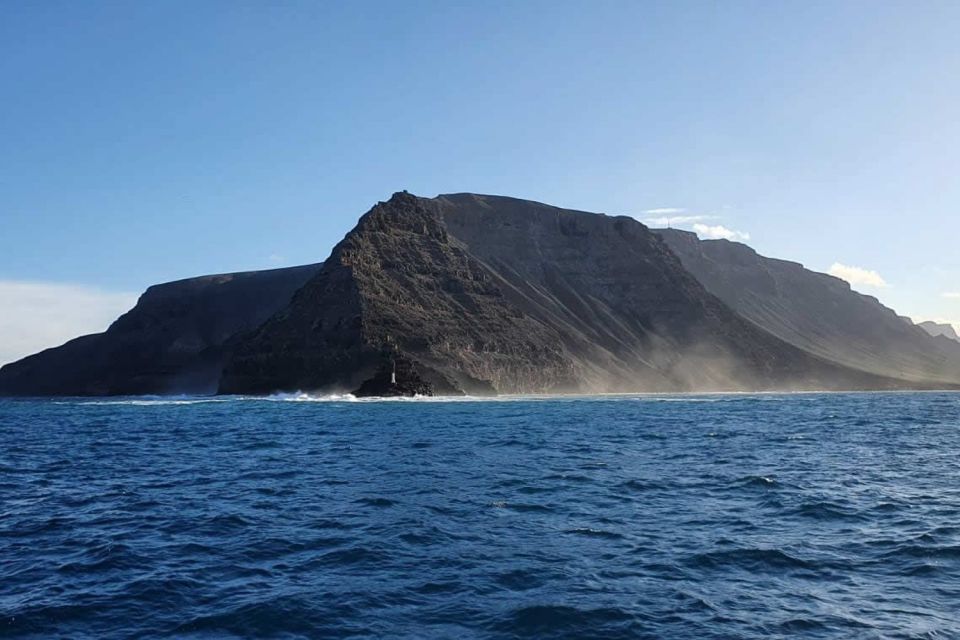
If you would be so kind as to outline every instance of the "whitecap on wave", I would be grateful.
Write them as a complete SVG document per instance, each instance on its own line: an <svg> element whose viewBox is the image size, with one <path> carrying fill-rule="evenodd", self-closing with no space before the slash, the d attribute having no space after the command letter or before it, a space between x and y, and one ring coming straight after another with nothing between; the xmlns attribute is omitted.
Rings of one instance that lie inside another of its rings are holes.
<svg viewBox="0 0 960 640"><path fill-rule="evenodd" d="M610 401L664 402L689 403L734 401L745 398L761 398L765 400L775 400L779 394L724 392L690 394L624 393L600 394L553 394L474 396L429 396L357 397L349 393L318 394L301 392L277 393L266 396L145 396L94 399L90 398L63 400L55 403L60 404L152 406L202 404L232 402L307 402L330 403L409 402L444 403L459 402L473 402Z"/></svg>
<svg viewBox="0 0 960 640"><path fill-rule="evenodd" d="M175 405L186 405L230 402L236 398L205 396L141 396L137 397L128 397L112 399L85 399L66 401L57 401L53 404L104 406L152 406Z"/></svg>
<svg viewBox="0 0 960 640"><path fill-rule="evenodd" d="M278 393L263 397L244 397L238 399L259 400L277 402L355 402L359 400L354 395L349 393L341 394L310 394L303 392L297 392L293 393Z"/></svg>

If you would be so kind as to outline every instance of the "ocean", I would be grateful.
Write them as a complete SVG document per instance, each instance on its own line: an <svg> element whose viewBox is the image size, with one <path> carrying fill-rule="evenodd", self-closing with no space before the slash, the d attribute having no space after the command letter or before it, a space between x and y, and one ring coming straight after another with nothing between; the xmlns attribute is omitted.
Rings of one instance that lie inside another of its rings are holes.
<svg viewBox="0 0 960 640"><path fill-rule="evenodd" d="M483 400L353 401L349 398L269 397L0 400L0 636L7 638L745 638L960 638L960 393L865 393L518 398Z"/></svg>

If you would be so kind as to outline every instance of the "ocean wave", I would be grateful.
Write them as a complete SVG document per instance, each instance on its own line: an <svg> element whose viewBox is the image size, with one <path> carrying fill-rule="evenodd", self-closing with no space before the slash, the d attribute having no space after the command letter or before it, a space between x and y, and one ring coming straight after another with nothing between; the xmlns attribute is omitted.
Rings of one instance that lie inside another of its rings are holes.
<svg viewBox="0 0 960 640"><path fill-rule="evenodd" d="M184 396L158 397L144 397L109 399L85 399L66 401L54 401L53 404L95 406L166 406L206 404L215 403L227 403L235 401L239 398L222 396L182 397Z"/></svg>
<svg viewBox="0 0 960 640"><path fill-rule="evenodd" d="M740 548L695 554L686 561L689 566L699 569L727 569L731 567L737 567L753 571L758 570L777 571L787 569L806 569L815 568L815 564L775 548Z"/></svg>
<svg viewBox="0 0 960 640"><path fill-rule="evenodd" d="M562 605L530 605L513 609L503 618L496 621L493 625L493 630L513 636L542 638L563 637L600 637L609 639L624 638L635 638L637 631L634 627L637 621L631 613L618 607L591 608Z"/></svg>
<svg viewBox="0 0 960 640"><path fill-rule="evenodd" d="M99 406L170 406L241 402L287 402L354 403L404 402L443 403L466 402L482 403L523 402L627 402L696 404L701 403L739 402L744 400L775 401L786 400L789 396L828 395L817 392L733 392L641 393L513 394L485 395L389 396L357 397L350 393L320 393L297 391L293 392L278 392L267 395L206 395L202 396L182 395L157 396L159 395L76 398L52 400L51 404Z"/></svg>

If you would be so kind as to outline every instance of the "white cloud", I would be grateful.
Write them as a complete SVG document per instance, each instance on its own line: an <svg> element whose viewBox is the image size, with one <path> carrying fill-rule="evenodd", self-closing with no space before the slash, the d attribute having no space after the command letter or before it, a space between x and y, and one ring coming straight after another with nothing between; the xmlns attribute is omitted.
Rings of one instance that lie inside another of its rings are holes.
<svg viewBox="0 0 960 640"><path fill-rule="evenodd" d="M831 275L837 277L846 281L852 285L859 285L878 288L886 288L888 285L878 272L854 266L845 265L841 263L834 263L827 272Z"/></svg>
<svg viewBox="0 0 960 640"><path fill-rule="evenodd" d="M649 215L657 215L684 213L687 210L684 208L664 207L666 208L655 208L642 211L642 213Z"/></svg>
<svg viewBox="0 0 960 640"><path fill-rule="evenodd" d="M685 227L692 228L701 238L714 239L721 238L731 240L745 241L750 239L750 234L730 229L721 225L704 224L710 220L716 220L721 216L713 215L691 214L685 213L689 210L682 208L666 207L644 210L642 213L654 216L640 220L649 226L658 227ZM725 210L731 207L724 205ZM686 214L684 215L669 215L671 214Z"/></svg>
<svg viewBox="0 0 960 640"><path fill-rule="evenodd" d="M268 262L273 265L279 265L283 264L287 261L285 256L278 254L271 254L268 258Z"/></svg>
<svg viewBox="0 0 960 640"><path fill-rule="evenodd" d="M960 299L960 292L945 292L941 294L941 297L949 299Z"/></svg>
<svg viewBox="0 0 960 640"><path fill-rule="evenodd" d="M78 336L102 331L115 319L134 305L138 296L132 293L104 291L96 288L70 284L0 280L0 365L14 361L43 349L59 345Z"/></svg>
<svg viewBox="0 0 960 640"><path fill-rule="evenodd" d="M721 225L709 225L698 223L693 225L693 229L701 238L714 239L725 239L735 241L746 241L750 239L749 233L729 229Z"/></svg>
<svg viewBox="0 0 960 640"><path fill-rule="evenodd" d="M716 216L698 215L688 215L684 216L663 216L643 219L644 223L651 226L669 226L686 225L700 221L714 219Z"/></svg>

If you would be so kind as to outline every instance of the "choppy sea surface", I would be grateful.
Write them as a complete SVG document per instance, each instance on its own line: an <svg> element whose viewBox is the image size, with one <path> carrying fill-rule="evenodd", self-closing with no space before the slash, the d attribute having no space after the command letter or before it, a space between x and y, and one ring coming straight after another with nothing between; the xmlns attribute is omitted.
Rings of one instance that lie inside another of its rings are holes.
<svg viewBox="0 0 960 640"><path fill-rule="evenodd" d="M0 401L0 636L48 638L772 638L960 638L960 393L666 396L351 402L349 398L74 399Z"/></svg>

